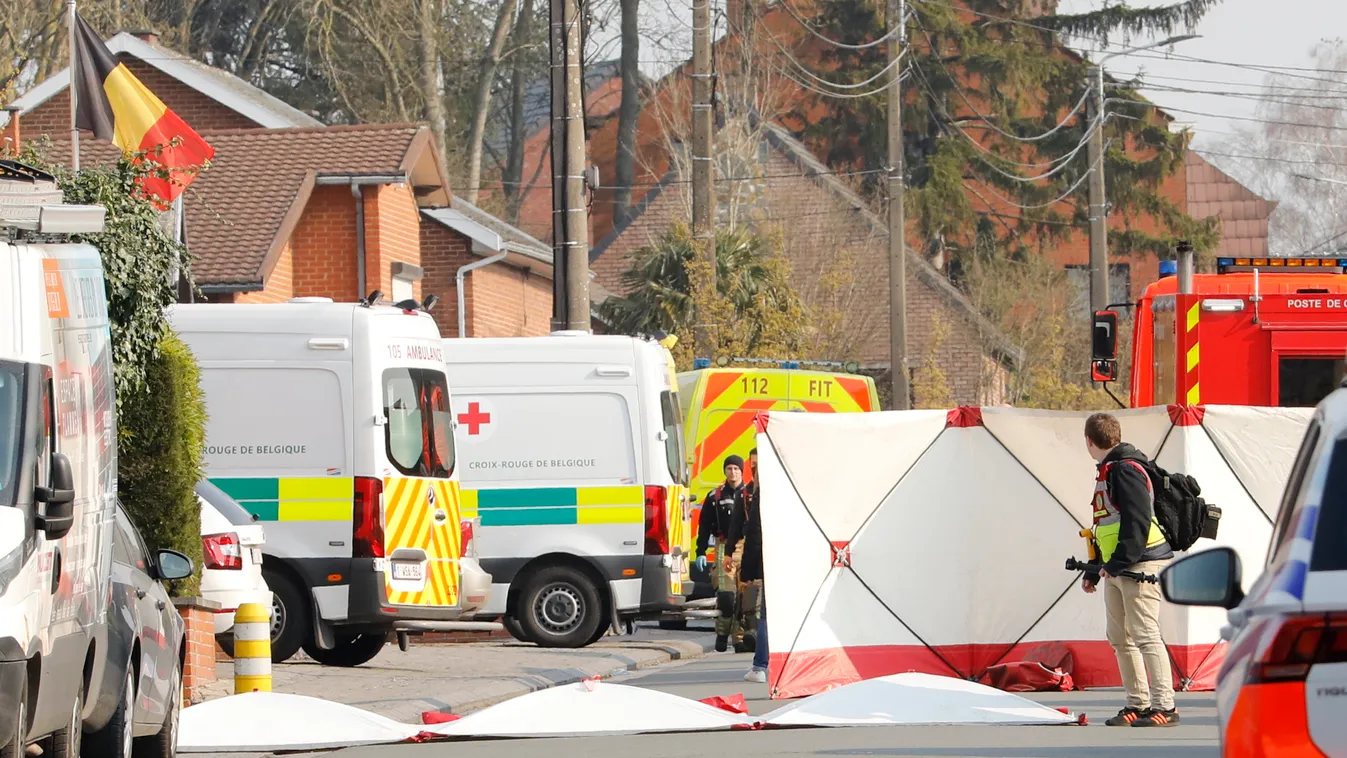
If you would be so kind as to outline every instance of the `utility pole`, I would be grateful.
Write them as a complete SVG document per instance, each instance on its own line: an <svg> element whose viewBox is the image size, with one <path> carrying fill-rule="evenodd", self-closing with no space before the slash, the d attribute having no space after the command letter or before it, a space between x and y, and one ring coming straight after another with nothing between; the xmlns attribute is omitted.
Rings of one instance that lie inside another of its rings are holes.
<svg viewBox="0 0 1347 758"><path fill-rule="evenodd" d="M582 17L579 0L565 0L566 48L566 156L567 249L568 330L591 331L589 285L589 234L586 189L586 169L587 163L584 116Z"/></svg>
<svg viewBox="0 0 1347 758"><path fill-rule="evenodd" d="M1103 72L1102 65L1091 69L1092 85L1094 92L1092 111L1087 127L1091 130L1088 142L1089 178L1089 223L1090 319L1093 324L1093 313L1106 309L1109 298L1109 283L1107 253L1107 240L1105 184L1103 163L1105 104Z"/></svg>
<svg viewBox="0 0 1347 758"><path fill-rule="evenodd" d="M578 0L549 0L550 18L551 104L551 142L554 276L552 330L590 330L590 315L588 254L589 250L585 179L586 153L584 135L584 113L581 35L581 16Z"/></svg>
<svg viewBox="0 0 1347 758"><path fill-rule="evenodd" d="M568 0L549 0L550 24L550 147L552 206L553 288L553 313L550 331L566 330L569 322L569 291L567 285L568 260L566 198L567 153L566 144L566 34L564 22L565 6Z"/></svg>
<svg viewBox="0 0 1347 758"><path fill-rule="evenodd" d="M715 296L715 277L716 265L713 214L714 202L711 156L712 142L712 80L710 0L693 0L693 96L692 115L693 137L692 176L693 204L692 213L694 249L698 258L710 267L709 281L693 282L694 292L701 287L710 287L712 292L698 292L703 300ZM708 316L704 309L699 309L694 338L694 350L705 357L714 358L709 352L714 348Z"/></svg>
<svg viewBox="0 0 1347 758"><path fill-rule="evenodd" d="M904 169L901 120L902 106L900 67L896 64L905 42L905 0L888 0L887 27L898 24L899 32L888 43L888 59L890 65L888 103L888 216L889 298L891 408L899 410L910 410L911 402L907 364L906 301L906 254L904 238Z"/></svg>

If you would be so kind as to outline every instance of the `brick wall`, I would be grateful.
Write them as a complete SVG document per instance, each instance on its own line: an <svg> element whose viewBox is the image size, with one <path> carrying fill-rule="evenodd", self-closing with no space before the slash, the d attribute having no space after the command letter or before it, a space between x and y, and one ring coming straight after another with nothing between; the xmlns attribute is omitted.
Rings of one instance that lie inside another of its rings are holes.
<svg viewBox="0 0 1347 758"><path fill-rule="evenodd" d="M186 638L185 643L184 691L185 705L201 701L197 690L202 686L216 680L216 644L214 638L214 611L220 607L218 603L200 598L175 598L174 602L185 625Z"/></svg>
<svg viewBox="0 0 1347 758"><path fill-rule="evenodd" d="M133 74L169 108L195 130L231 128L255 128L261 125L135 58L121 53L116 57L118 61L126 64ZM69 112L70 104L68 89L64 89L22 117L21 126L26 139L33 139L42 135L65 136L69 134L70 122Z"/></svg>
<svg viewBox="0 0 1347 758"><path fill-rule="evenodd" d="M420 267L422 261L419 236L420 214L409 186L379 185L365 188L365 220L366 230L367 290L380 289L389 301L392 297L392 264L397 261ZM415 299L421 300L423 282L415 282L413 288Z"/></svg>
<svg viewBox="0 0 1347 758"><path fill-rule="evenodd" d="M299 223L292 235L294 296L329 297L338 302L354 302L358 297L356 245L355 201L348 186L315 186Z"/></svg>
<svg viewBox="0 0 1347 758"><path fill-rule="evenodd" d="M550 332L552 282L547 278L502 261L469 273L465 280L466 337L541 336ZM441 301L432 312L442 335L446 337L458 336L458 315L456 274L461 267L483 259L471 252L471 243L468 238L435 222L427 221L421 225L421 259L425 272L423 287L424 293L440 295Z"/></svg>
<svg viewBox="0 0 1347 758"><path fill-rule="evenodd" d="M767 178L741 183L719 183L717 189L722 219L751 222L763 233L775 236L792 267L795 288L809 306L838 316L839 326L819 358L856 359L864 365L885 364L889 359L887 234L874 228L845 200L818 180L801 175L798 165L774 148L758 171ZM953 302L945 291L921 277L914 261L907 266L908 344L914 363L933 357L946 375L957 403L977 404L997 398L986 393L996 380L986 371L984 341L969 311ZM617 294L623 292L620 277L630 264L629 254L657 239L675 218L690 218L689 185L676 183L665 186L634 221L607 246L592 266L600 283ZM937 347L930 338L937 319L947 327L947 335Z"/></svg>
<svg viewBox="0 0 1347 758"><path fill-rule="evenodd" d="M470 313L469 335L479 337L506 337L543 336L549 334L552 309L552 281L522 269L498 263L469 273L468 287L473 291L475 307Z"/></svg>
<svg viewBox="0 0 1347 758"><path fill-rule="evenodd" d="M232 301L238 303L283 303L295 296L294 275L294 254L292 244L286 243L274 267L266 279L264 289L259 292L239 293Z"/></svg>

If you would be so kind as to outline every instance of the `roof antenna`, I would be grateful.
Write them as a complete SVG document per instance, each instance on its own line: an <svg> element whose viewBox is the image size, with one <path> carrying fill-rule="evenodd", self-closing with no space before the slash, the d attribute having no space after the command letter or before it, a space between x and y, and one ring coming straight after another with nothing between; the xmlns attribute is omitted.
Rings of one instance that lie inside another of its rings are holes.
<svg viewBox="0 0 1347 758"><path fill-rule="evenodd" d="M360 305L364 307L370 307L373 305L378 303L382 298L383 294L381 290L373 290L367 297L360 301Z"/></svg>

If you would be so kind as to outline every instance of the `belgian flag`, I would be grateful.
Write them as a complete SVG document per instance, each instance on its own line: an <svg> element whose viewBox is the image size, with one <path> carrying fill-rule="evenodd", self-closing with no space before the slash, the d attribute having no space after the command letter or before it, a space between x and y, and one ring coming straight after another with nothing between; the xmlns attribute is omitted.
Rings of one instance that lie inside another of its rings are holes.
<svg viewBox="0 0 1347 758"><path fill-rule="evenodd" d="M158 175L145 176L141 181L142 190L165 204L171 203L195 177L196 170L213 156L214 149L138 80L125 65L118 62L94 30L76 12L75 17L74 92L77 97L75 122L78 128L92 131L97 138L114 143L128 155L146 153L145 160L152 162Z"/></svg>

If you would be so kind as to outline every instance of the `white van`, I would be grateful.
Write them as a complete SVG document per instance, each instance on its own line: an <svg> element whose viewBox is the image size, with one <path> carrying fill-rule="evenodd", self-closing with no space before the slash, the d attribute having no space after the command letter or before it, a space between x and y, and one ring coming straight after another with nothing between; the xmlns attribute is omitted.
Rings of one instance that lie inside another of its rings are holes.
<svg viewBox="0 0 1347 758"><path fill-rule="evenodd" d="M256 517L266 530L262 572L273 595L272 660L285 661L301 648L319 663L347 666L362 664L380 653L391 631L406 631L415 622L452 621L464 613L465 590L461 561L473 524L461 519L449 396L439 332L429 313L370 303L335 303L323 297L276 304L187 304L172 307L170 321L198 358L209 417L205 466L208 479ZM470 604L484 603L490 581L468 591Z"/></svg>
<svg viewBox="0 0 1347 758"><path fill-rule="evenodd" d="M99 682L108 654L96 642L105 639L112 552L111 539L117 491L115 400L109 324L103 270L98 251L86 244L59 243L62 234L102 232L105 211L102 207L65 205L52 177L8 160L0 163L0 755L21 757L28 742L43 740L45 758L76 758L82 729L98 730L111 718L111 710L96 715L100 693L87 691L91 682ZM23 241L32 233L41 234L42 244Z"/></svg>
<svg viewBox="0 0 1347 758"><path fill-rule="evenodd" d="M661 343L637 338L560 331L546 337L445 339L444 356L455 395L456 433L465 510L481 519L477 545L483 567L493 578L491 598L478 617L498 618L516 638L549 647L580 647L593 643L623 619L654 618L682 607L689 591L690 512L685 503L687 475L672 355Z"/></svg>

